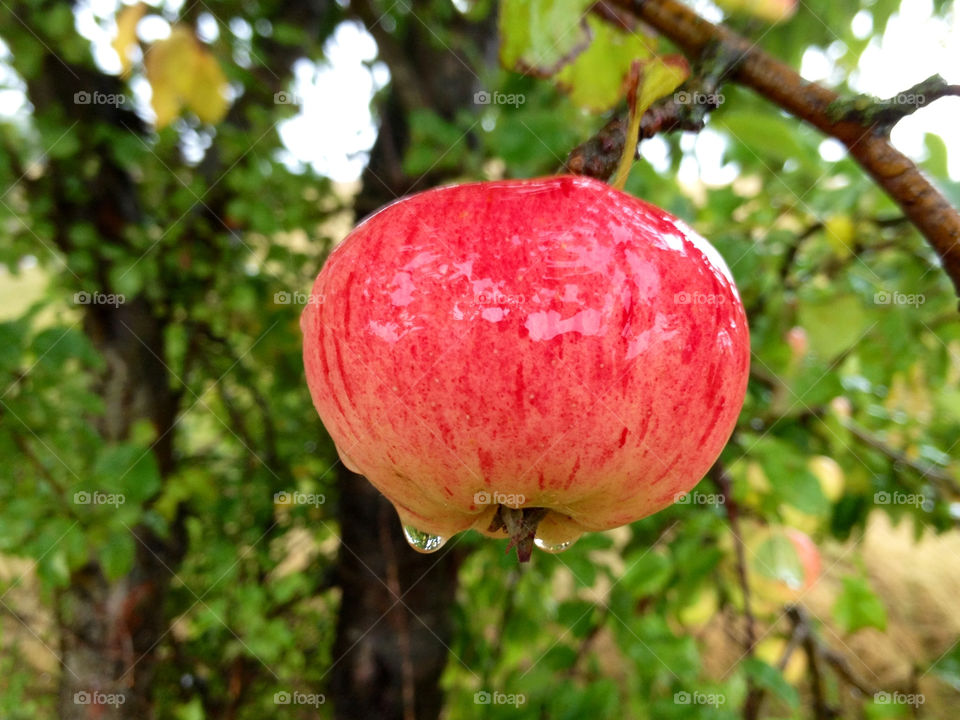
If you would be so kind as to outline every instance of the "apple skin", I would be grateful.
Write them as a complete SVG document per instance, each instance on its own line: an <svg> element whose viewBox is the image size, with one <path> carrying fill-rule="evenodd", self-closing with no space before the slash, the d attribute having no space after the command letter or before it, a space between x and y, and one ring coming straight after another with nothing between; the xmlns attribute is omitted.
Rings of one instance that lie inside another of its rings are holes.
<svg viewBox="0 0 960 720"><path fill-rule="evenodd" d="M679 220L660 209L588 177L558 176L538 179L475 183L439 188L403 198L366 219L329 255L301 318L306 376L314 404L346 467L367 477L395 506L404 524L445 538L470 527L490 536L504 536L488 529L498 505L550 509L537 528L538 545L555 546L575 540L584 532L611 529L659 511L698 483L727 442L743 402L749 370L749 338L745 314L731 275L716 250Z"/></svg>

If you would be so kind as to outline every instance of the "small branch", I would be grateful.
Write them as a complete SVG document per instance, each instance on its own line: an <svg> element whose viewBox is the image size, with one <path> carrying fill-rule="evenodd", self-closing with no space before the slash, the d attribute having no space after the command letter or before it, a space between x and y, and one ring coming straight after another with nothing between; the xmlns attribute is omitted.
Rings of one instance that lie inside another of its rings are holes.
<svg viewBox="0 0 960 720"><path fill-rule="evenodd" d="M727 53L721 45L711 45L706 48L691 76L677 92L654 103L641 117L637 141L650 138L658 134L678 130L697 132L704 128L707 114L722 103L718 90L722 81L739 62L740 56ZM573 150L564 163L564 171L606 180L616 171L618 163L626 149L629 126L628 118L619 117L612 120L597 134ZM593 7L594 12L608 21L621 17L623 10L609 5L603 0Z"/></svg>
<svg viewBox="0 0 960 720"><path fill-rule="evenodd" d="M824 647L820 647L820 653L823 658L846 683L857 690L866 697L873 697L879 694L880 690L870 686L861 679L856 676L845 657L831 649Z"/></svg>
<svg viewBox="0 0 960 720"><path fill-rule="evenodd" d="M802 636L802 642L807 658L810 677L811 691L813 696L814 716L816 720L831 720L839 716L830 706L826 700L822 674L820 666L820 655L817 640L798 607L790 609L796 613L797 622L803 622L805 626Z"/></svg>
<svg viewBox="0 0 960 720"><path fill-rule="evenodd" d="M880 127L846 117L838 120L830 109L840 98L837 92L805 80L794 70L761 50L752 42L723 26L710 23L676 0L607 0L634 15L680 47L690 58L699 58L711 46L721 46L726 54L740 59L730 74L730 79L752 89L776 105L843 143L857 162L900 207L937 253L947 273L960 296L960 214L922 174L913 162L893 147Z"/></svg>
<svg viewBox="0 0 960 720"><path fill-rule="evenodd" d="M610 611L608 605L604 605L601 615L596 622L585 635L578 648L574 659L564 674L568 678L572 678L576 677L577 670L580 663L588 653L596 638L603 628Z"/></svg>
<svg viewBox="0 0 960 720"><path fill-rule="evenodd" d="M718 460L708 472L724 499L724 504L734 541L738 579L743 600L743 611L746 624L744 651L747 657L753 657L756 640L756 621L752 611L751 596L747 567L745 548L739 526L739 508L732 495L732 478ZM754 720L758 718L763 692L752 680L748 679L748 691L742 710L744 720Z"/></svg>
<svg viewBox="0 0 960 720"><path fill-rule="evenodd" d="M505 599L495 638L492 644L492 649L489 657L490 661L485 668L483 680L483 688L490 687L491 674L493 667L501 658L507 626L513 616L516 605L517 588L520 577L519 570L515 566L508 574L505 591Z"/></svg>
<svg viewBox="0 0 960 720"><path fill-rule="evenodd" d="M903 465L920 474L921 478L927 478L948 488L952 493L960 495L960 486L955 478L942 469L930 463L908 457L905 453L889 446L880 438L851 421L846 421L842 425L862 443L886 456L893 461Z"/></svg>
<svg viewBox="0 0 960 720"><path fill-rule="evenodd" d="M868 126L878 126L886 134L900 120L940 98L948 96L960 96L960 85L950 85L939 75L934 75L929 78L887 99L878 99L871 96L861 95L850 98L839 99L830 105L827 110L834 122L853 121Z"/></svg>

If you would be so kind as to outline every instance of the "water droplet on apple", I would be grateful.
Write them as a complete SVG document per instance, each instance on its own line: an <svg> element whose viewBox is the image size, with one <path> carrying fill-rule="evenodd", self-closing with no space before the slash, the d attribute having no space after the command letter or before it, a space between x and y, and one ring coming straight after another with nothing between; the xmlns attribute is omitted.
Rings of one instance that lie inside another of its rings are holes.
<svg viewBox="0 0 960 720"><path fill-rule="evenodd" d="M422 553L431 553L440 550L446 543L448 539L443 537L419 530L414 527L409 525L404 525L403 530L407 543L415 550Z"/></svg>
<svg viewBox="0 0 960 720"><path fill-rule="evenodd" d="M576 541L576 539L555 544L550 544L538 537L534 541L535 545L540 549L551 554L558 554L570 548Z"/></svg>

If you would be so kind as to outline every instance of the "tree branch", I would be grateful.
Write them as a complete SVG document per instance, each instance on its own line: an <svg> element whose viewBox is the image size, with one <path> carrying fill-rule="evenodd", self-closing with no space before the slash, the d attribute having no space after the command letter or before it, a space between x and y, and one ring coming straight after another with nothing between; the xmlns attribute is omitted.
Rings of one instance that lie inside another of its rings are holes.
<svg viewBox="0 0 960 720"><path fill-rule="evenodd" d="M743 600L743 612L746 623L746 632L744 644L744 654L753 658L756 641L756 620L753 614L744 542L739 528L739 507L732 495L732 479L722 464L718 460L708 472L724 499L724 504L734 541L738 578ZM742 711L744 720L754 720L758 718L763 694L762 689L755 684L752 679L748 679L748 690Z"/></svg>
<svg viewBox="0 0 960 720"><path fill-rule="evenodd" d="M740 60L738 55L727 53L722 46L714 44L707 46L698 59L692 75L674 95L660 100L648 109L642 117L638 140L648 139L659 133L681 130L697 132L704 128L707 114L723 102L718 92L723 80ZM567 172L589 176L604 180L610 177L616 169L624 147L628 125L628 117L613 119L596 135L580 145L570 153L564 165ZM622 25L621 17L601 0L592 10L610 22Z"/></svg>
<svg viewBox="0 0 960 720"><path fill-rule="evenodd" d="M854 159L899 206L938 254L945 270L960 296L960 214L921 173L914 163L891 145L881 123L870 124L846 112L837 117L838 101L843 101L836 92L805 80L794 70L761 50L753 43L723 26L710 23L676 0L603 0L626 10L676 44L691 58L700 58L710 46L721 46L727 56L738 57L739 61L730 71L730 79L752 89L770 101L844 144ZM936 96L954 93L951 88Z"/></svg>
<svg viewBox="0 0 960 720"><path fill-rule="evenodd" d="M950 85L939 75L935 75L887 99L883 100L869 96L861 95L848 99L839 99L827 109L834 121L845 120L855 121L867 126L875 125L882 128L887 132L900 120L937 99L948 96L960 96L960 85Z"/></svg>
<svg viewBox="0 0 960 720"><path fill-rule="evenodd" d="M956 495L960 495L960 487L956 478L945 470L931 463L909 457L902 451L892 447L883 440L852 421L846 421L842 424L858 440L865 445L881 453L894 462L901 464L919 474L922 479L928 479L947 488L951 492Z"/></svg>

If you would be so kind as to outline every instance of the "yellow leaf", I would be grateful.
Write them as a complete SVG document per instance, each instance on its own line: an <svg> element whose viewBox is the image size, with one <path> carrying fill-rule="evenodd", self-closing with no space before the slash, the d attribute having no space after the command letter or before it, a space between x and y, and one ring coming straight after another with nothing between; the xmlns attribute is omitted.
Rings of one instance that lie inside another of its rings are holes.
<svg viewBox="0 0 960 720"><path fill-rule="evenodd" d="M656 56L643 63L641 84L637 99L637 111L640 116L657 100L668 95L673 92L686 80L690 73L689 65L683 57L678 55L670 56Z"/></svg>
<svg viewBox="0 0 960 720"><path fill-rule="evenodd" d="M116 16L117 34L111 45L119 56L122 66L121 74L125 76L129 73L131 66L129 53L133 46L137 44L136 29L138 24L148 9L143 2L133 6L124 6Z"/></svg>
<svg viewBox="0 0 960 720"><path fill-rule="evenodd" d="M851 256L855 239L856 227L851 217L846 214L836 214L829 217L824 224L824 228L828 242L835 253L840 259L845 259Z"/></svg>
<svg viewBox="0 0 960 720"><path fill-rule="evenodd" d="M681 55L656 56L646 59L633 61L628 78L629 89L628 93L629 123L626 134L627 138L615 176L611 183L614 188L622 190L632 165L642 116L655 101L671 93L685 81L690 72L688 63Z"/></svg>
<svg viewBox="0 0 960 720"><path fill-rule="evenodd" d="M228 109L229 104L225 93L227 86L227 81L218 62L212 53L202 47L196 58L196 63L192 86L189 94L186 98L186 104L197 116L203 122L214 124L222 120Z"/></svg>
<svg viewBox="0 0 960 720"><path fill-rule="evenodd" d="M159 130L177 118L185 108L191 110L204 122L215 123L222 119L228 107L226 96L227 81L215 57L199 43L191 30L179 25L174 27L169 37L153 44L148 51L145 60L146 73L152 89L152 107L157 117L156 125Z"/></svg>

